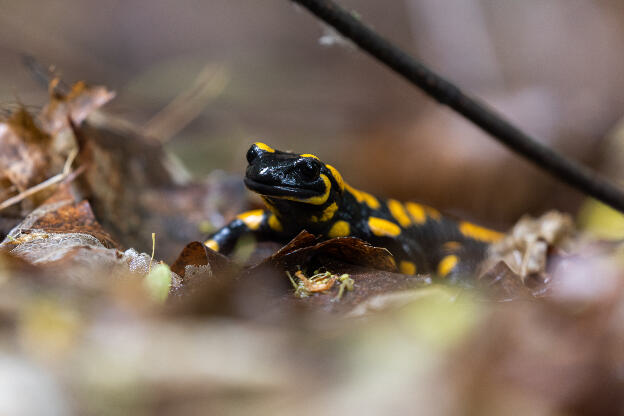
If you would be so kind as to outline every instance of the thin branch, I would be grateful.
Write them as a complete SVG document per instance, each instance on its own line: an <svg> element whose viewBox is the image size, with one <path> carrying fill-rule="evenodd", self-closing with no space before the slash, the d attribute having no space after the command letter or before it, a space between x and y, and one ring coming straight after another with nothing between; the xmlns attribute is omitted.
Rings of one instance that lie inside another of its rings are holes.
<svg viewBox="0 0 624 416"><path fill-rule="evenodd" d="M62 181L70 175L71 171L71 166L78 153L78 149L72 149L65 162L62 172L32 187L27 189L20 193L0 203L0 211L5 209L42 190Z"/></svg>
<svg viewBox="0 0 624 416"><path fill-rule="evenodd" d="M481 101L466 94L455 85L431 70L423 64L382 37L365 24L356 16L342 8L331 0L290 0L301 5L326 23L330 25L361 48L442 104L449 106L488 133L495 139L567 184L597 199L619 211L624 213L624 193L617 187L593 171L545 146L508 121L504 117Z"/></svg>

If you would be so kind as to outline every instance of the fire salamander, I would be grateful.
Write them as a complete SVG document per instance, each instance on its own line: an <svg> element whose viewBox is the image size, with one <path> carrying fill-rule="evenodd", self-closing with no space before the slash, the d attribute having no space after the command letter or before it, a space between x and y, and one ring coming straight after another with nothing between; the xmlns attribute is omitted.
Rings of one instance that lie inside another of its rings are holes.
<svg viewBox="0 0 624 416"><path fill-rule="evenodd" d="M262 142L252 144L246 155L248 163L244 184L262 197L268 209L243 212L204 243L209 248L227 255L242 235L252 233L259 239L287 242L303 230L328 238L350 236L358 237L374 245L386 248L393 254L400 272L405 274L430 273L456 282L471 277L479 263L484 258L488 245L502 237L501 233L464 221L456 221L442 215L433 208L413 202L402 203L394 199L383 199L354 188L345 182L336 168L321 161L317 156L310 154L297 154L275 150Z"/></svg>

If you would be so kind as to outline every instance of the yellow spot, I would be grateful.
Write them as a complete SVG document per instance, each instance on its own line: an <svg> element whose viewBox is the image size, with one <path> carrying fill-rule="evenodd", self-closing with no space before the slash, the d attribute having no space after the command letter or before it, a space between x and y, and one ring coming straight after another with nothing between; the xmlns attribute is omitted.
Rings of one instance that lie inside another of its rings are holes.
<svg viewBox="0 0 624 416"><path fill-rule="evenodd" d="M416 224L425 224L427 217L424 207L422 205L411 202L407 202L406 205L407 210Z"/></svg>
<svg viewBox="0 0 624 416"><path fill-rule="evenodd" d="M503 234L496 231L485 228L468 222L461 222L459 225L460 232L465 236L481 241L490 243L495 242L499 240L503 237Z"/></svg>
<svg viewBox="0 0 624 416"><path fill-rule="evenodd" d="M316 216L313 216L310 218L312 222L324 222L330 220L334 215L338 208L338 206L336 202L334 202L324 209L324 210L320 218Z"/></svg>
<svg viewBox="0 0 624 416"><path fill-rule="evenodd" d="M459 261L458 257L455 254L446 256L439 262L437 270L439 277L446 277L453 269Z"/></svg>
<svg viewBox="0 0 624 416"><path fill-rule="evenodd" d="M414 263L409 261L401 261L399 265L399 269L401 273L410 275L414 275L416 272L416 267Z"/></svg>
<svg viewBox="0 0 624 416"><path fill-rule="evenodd" d="M219 245L215 240L211 239L208 239L204 244L209 248L217 252L219 251Z"/></svg>
<svg viewBox="0 0 624 416"><path fill-rule="evenodd" d="M271 215L268 220L269 227L274 230L277 231L283 231L283 229L282 225L278 219L274 214L271 214Z"/></svg>
<svg viewBox="0 0 624 416"><path fill-rule="evenodd" d="M253 144L255 145L262 150L266 151L267 152L274 153L275 151L276 150L267 145L261 142L257 142Z"/></svg>
<svg viewBox="0 0 624 416"><path fill-rule="evenodd" d="M350 233L350 226L348 222L341 220L334 222L328 233L329 238L340 237L344 237L349 235Z"/></svg>
<svg viewBox="0 0 624 416"><path fill-rule="evenodd" d="M331 188L331 183L328 177L324 174L320 174L320 178L324 181L325 185L325 192L321 195L308 198L304 198L304 199L291 196L284 196L279 198L315 205L321 205L325 203L328 199Z"/></svg>
<svg viewBox="0 0 624 416"><path fill-rule="evenodd" d="M425 206L425 210L428 216L435 220L440 220L442 216L440 212L434 208L427 206Z"/></svg>
<svg viewBox="0 0 624 416"><path fill-rule="evenodd" d="M460 243L456 241L450 241L448 242L447 242L442 245L442 249L445 250L450 251L454 251L462 247L461 243Z"/></svg>
<svg viewBox="0 0 624 416"><path fill-rule="evenodd" d="M379 209L380 205L379 201L372 195L363 191L358 190L345 183L345 187L354 197L360 203L364 202L372 209Z"/></svg>
<svg viewBox="0 0 624 416"><path fill-rule="evenodd" d="M326 167L330 172L338 186L342 193L343 190L344 192L345 184L341 175L333 166L325 164Z"/></svg>
<svg viewBox="0 0 624 416"><path fill-rule="evenodd" d="M440 220L441 216L440 212L433 208L427 206L412 202L408 202L404 205L415 223L420 224L424 224L427 220L428 216L429 217L435 220Z"/></svg>
<svg viewBox="0 0 624 416"><path fill-rule="evenodd" d="M248 211L240 214L236 218L240 219L246 224L249 229L253 230L257 230L261 223L264 216L264 212L262 209Z"/></svg>
<svg viewBox="0 0 624 416"><path fill-rule="evenodd" d="M403 228L409 227L412 223L403 206L400 202L394 199L390 199L386 202L392 216L396 219Z"/></svg>
<svg viewBox="0 0 624 416"><path fill-rule="evenodd" d="M387 220L381 218L375 217L369 217L368 223L369 227L373 233L377 236L386 236L393 237L399 235L401 231L400 227L396 224Z"/></svg>
<svg viewBox="0 0 624 416"><path fill-rule="evenodd" d="M319 160L320 159L316 156L312 154L301 154L300 157L305 157L303 158L307 157L312 158Z"/></svg>

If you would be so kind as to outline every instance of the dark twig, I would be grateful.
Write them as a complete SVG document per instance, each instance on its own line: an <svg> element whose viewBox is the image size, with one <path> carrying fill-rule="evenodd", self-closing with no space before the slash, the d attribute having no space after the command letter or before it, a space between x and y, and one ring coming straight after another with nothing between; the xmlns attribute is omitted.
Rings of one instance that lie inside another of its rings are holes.
<svg viewBox="0 0 624 416"><path fill-rule="evenodd" d="M22 54L22 64L28 69L35 80L37 82L44 88L48 88L50 86L51 82L56 76L55 71L53 67L44 67L34 56L26 54ZM67 94L72 88L58 77L58 81L55 86L55 90L63 94Z"/></svg>
<svg viewBox="0 0 624 416"><path fill-rule="evenodd" d="M380 61L434 98L439 102L452 108L491 135L497 140L564 182L588 194L624 213L624 193L614 185L591 170L543 145L506 120L499 114L485 104L461 91L457 86L440 76L412 57L382 37L349 12L330 0L290 0L301 5Z"/></svg>

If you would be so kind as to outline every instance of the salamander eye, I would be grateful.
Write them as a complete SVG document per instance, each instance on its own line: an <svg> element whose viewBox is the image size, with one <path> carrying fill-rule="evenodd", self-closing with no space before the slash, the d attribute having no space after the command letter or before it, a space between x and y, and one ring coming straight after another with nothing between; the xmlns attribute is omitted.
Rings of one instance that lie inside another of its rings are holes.
<svg viewBox="0 0 624 416"><path fill-rule="evenodd" d="M299 164L299 168L302 175L305 179L310 180L314 180L319 176L320 172L320 168L319 164L312 160L306 159L302 159Z"/></svg>
<svg viewBox="0 0 624 416"><path fill-rule="evenodd" d="M253 144L249 149L246 155L246 159L250 165L262 152L262 150L255 144Z"/></svg>

